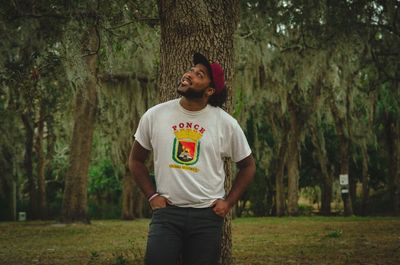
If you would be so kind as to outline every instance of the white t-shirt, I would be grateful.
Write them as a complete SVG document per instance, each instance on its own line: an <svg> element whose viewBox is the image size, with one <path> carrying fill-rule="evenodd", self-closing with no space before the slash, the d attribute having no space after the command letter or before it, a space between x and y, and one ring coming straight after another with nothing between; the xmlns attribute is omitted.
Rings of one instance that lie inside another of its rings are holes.
<svg viewBox="0 0 400 265"><path fill-rule="evenodd" d="M188 111L180 105L178 98L155 106L149 109L142 117L135 135L135 139L144 149L153 150L154 158L155 176L157 192L171 201L175 206L201 208L208 207L216 200L225 196L224 186L225 175L223 157L231 157L234 162L238 162L251 154L251 150L243 132L236 120L220 108L209 105L199 111Z"/></svg>

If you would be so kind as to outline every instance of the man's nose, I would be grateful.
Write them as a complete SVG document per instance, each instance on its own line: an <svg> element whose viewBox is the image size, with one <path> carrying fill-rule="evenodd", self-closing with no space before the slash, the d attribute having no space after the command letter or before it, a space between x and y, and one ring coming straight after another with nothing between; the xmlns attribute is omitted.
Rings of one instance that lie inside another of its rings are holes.
<svg viewBox="0 0 400 265"><path fill-rule="evenodd" d="M186 72L184 75L184 77L191 78L192 78L192 74L194 74L190 71Z"/></svg>

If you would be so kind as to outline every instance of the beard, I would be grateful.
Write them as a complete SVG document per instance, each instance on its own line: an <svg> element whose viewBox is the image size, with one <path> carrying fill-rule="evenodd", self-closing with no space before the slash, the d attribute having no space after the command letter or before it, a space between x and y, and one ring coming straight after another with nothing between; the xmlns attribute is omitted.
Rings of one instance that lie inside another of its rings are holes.
<svg viewBox="0 0 400 265"><path fill-rule="evenodd" d="M189 87L185 90L181 90L178 86L177 92L182 96L188 99L199 99L203 97L206 90L207 89L199 90L201 91L196 91L191 87Z"/></svg>

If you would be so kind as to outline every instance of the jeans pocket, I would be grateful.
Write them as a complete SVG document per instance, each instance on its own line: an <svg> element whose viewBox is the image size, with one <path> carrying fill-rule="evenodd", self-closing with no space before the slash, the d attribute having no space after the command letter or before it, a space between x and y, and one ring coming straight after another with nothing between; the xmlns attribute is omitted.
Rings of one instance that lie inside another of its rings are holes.
<svg viewBox="0 0 400 265"><path fill-rule="evenodd" d="M163 207L157 208L156 209L152 209L152 211L153 213L158 212L167 208L167 206Z"/></svg>

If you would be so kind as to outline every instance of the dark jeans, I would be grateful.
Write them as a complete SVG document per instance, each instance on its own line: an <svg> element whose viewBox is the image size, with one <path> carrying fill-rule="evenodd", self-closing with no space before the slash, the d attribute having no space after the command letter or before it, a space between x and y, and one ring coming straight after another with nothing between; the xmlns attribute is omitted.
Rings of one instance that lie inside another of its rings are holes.
<svg viewBox="0 0 400 265"><path fill-rule="evenodd" d="M220 247L223 219L222 217L216 215L211 208L204 208L200 209L192 208L182 208L174 206L168 206L165 208L155 210L150 224L145 259L145 265L176 265L179 256L182 255L183 265L212 265L217 264L220 253Z"/></svg>

